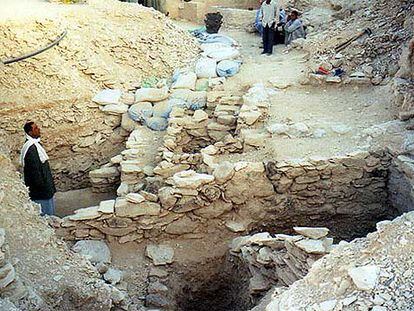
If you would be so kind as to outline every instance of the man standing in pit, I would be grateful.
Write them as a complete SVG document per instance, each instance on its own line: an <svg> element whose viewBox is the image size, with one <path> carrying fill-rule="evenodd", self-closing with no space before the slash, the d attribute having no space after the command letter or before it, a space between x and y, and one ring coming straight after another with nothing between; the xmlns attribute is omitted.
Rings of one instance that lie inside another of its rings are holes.
<svg viewBox="0 0 414 311"><path fill-rule="evenodd" d="M41 215L54 215L55 211L54 196L56 190L48 160L49 158L45 150L40 143L40 128L33 122L29 122L24 125L24 129L26 136L26 141L21 151L20 162L23 167L25 184L29 189L29 197L35 202L41 205Z"/></svg>
<svg viewBox="0 0 414 311"><path fill-rule="evenodd" d="M270 55L273 53L274 35L274 29L278 23L279 17L279 8L277 0L265 0L262 4L260 10L261 21L263 28L263 42L264 50L262 54Z"/></svg>

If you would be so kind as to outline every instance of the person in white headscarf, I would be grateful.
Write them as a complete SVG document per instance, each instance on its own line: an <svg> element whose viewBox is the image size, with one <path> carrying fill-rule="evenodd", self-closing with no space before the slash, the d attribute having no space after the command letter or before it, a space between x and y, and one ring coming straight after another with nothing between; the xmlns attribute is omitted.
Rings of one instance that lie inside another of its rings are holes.
<svg viewBox="0 0 414 311"><path fill-rule="evenodd" d="M33 122L29 122L25 124L24 129L26 137L26 141L21 151L20 158L20 163L23 168L24 181L29 190L29 197L35 202L41 205L42 215L54 215L55 213L54 194L56 193L56 189L48 160L50 160L44 148L40 143L40 128Z"/></svg>

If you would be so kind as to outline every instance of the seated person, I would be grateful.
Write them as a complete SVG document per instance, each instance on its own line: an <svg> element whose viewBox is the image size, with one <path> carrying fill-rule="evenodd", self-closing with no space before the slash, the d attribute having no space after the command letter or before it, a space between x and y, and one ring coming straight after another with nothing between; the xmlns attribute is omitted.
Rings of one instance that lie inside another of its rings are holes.
<svg viewBox="0 0 414 311"><path fill-rule="evenodd" d="M299 38L306 38L306 35L303 23L298 17L299 17L299 13L295 10L293 10L288 17L288 20L285 26L285 45L289 45L295 40Z"/></svg>

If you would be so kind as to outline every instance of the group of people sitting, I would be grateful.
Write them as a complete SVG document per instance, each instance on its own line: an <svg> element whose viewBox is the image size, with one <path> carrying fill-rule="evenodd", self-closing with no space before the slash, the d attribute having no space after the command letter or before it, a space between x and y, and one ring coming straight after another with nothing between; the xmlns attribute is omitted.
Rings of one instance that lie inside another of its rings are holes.
<svg viewBox="0 0 414 311"><path fill-rule="evenodd" d="M305 38L306 34L305 27L299 17L299 12L295 10L291 10L289 14L282 8L279 7L277 0L260 0L261 4L260 8L257 13L255 25L257 29L262 36L263 40L263 54L271 55L273 52L273 46L276 44L284 44L287 46L291 44L295 40L299 38Z"/></svg>

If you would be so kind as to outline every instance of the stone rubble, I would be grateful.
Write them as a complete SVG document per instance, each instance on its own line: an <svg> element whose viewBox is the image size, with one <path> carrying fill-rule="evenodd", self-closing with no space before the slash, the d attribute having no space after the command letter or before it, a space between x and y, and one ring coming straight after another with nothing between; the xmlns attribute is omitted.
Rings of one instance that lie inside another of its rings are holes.
<svg viewBox="0 0 414 311"><path fill-rule="evenodd" d="M266 232L248 236L239 237L233 240L230 245L230 253L240 259L243 265L247 265L250 275L250 280L249 291L251 295L262 295L268 291L272 286L285 287L304 277L312 266L314 262L331 251L332 240L325 237L330 231L326 228L315 228L315 230L323 231L324 235L316 239L311 239L305 236L298 235L294 236L284 235L280 234L273 236ZM303 247L302 242L311 242L320 245L326 245L326 247L317 248L317 253L314 248ZM304 231L310 232L314 228L303 228Z"/></svg>
<svg viewBox="0 0 414 311"><path fill-rule="evenodd" d="M173 263L174 259L173 260L174 254L174 249L166 245L148 245L146 249L146 254L149 258L153 260L154 265L158 266L162 266L164 265Z"/></svg>
<svg viewBox="0 0 414 311"><path fill-rule="evenodd" d="M296 282L286 290L275 289L271 291L270 301L264 301L256 307L254 311L297 310L394 310L412 310L414 306L414 298L412 291L414 270L410 267L412 260L413 230L414 212L409 212L391 221L382 222L377 224L377 231L369 234L366 238L357 239L349 243L344 241L335 246L330 253L314 263L307 274L303 279Z"/></svg>

